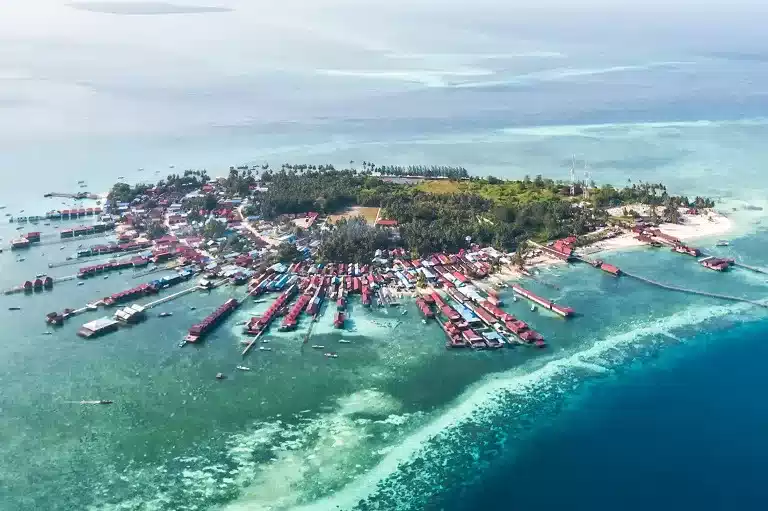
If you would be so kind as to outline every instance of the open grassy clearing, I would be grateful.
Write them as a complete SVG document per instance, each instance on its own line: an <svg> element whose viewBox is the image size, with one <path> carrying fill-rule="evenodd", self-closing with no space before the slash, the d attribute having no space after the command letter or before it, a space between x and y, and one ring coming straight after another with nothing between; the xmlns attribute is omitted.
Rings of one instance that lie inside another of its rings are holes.
<svg viewBox="0 0 768 511"><path fill-rule="evenodd" d="M354 206L339 214L329 215L328 220L329 223L335 223L342 218L350 218L358 216L363 216L369 224L373 225L375 223L379 209L378 207L368 207Z"/></svg>

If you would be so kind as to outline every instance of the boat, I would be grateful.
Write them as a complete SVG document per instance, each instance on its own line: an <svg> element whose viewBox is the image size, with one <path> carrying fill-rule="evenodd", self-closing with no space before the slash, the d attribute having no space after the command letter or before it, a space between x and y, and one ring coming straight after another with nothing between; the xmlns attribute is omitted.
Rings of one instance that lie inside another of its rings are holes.
<svg viewBox="0 0 768 511"><path fill-rule="evenodd" d="M43 331L42 335L52 335L52 332L48 331L44 332Z"/></svg>
<svg viewBox="0 0 768 511"><path fill-rule="evenodd" d="M79 402L79 404L95 404L104 405L113 404L113 400L84 400Z"/></svg>
<svg viewBox="0 0 768 511"><path fill-rule="evenodd" d="M187 343L187 341L183 340L178 344L178 347L184 347Z"/></svg>
<svg viewBox="0 0 768 511"><path fill-rule="evenodd" d="M226 378L226 377L222 372L221 374L220 372L216 374L215 378L219 380L222 380Z"/></svg>
<svg viewBox="0 0 768 511"><path fill-rule="evenodd" d="M332 352L327 352L329 353L324 353L324 356L327 358L338 358L338 356L337 354Z"/></svg>
<svg viewBox="0 0 768 511"><path fill-rule="evenodd" d="M535 311L536 310L536 306L532 304L530 309L531 311Z"/></svg>
<svg viewBox="0 0 768 511"><path fill-rule="evenodd" d="M729 241L727 240L719 240L716 244L716 246L721 247L725 247L729 246Z"/></svg>
<svg viewBox="0 0 768 511"><path fill-rule="evenodd" d="M159 317L169 317L173 315L173 313L171 312L163 312L159 314Z"/></svg>
<svg viewBox="0 0 768 511"><path fill-rule="evenodd" d="M323 349L326 347L322 345L312 345L312 348L315 349Z"/></svg>
<svg viewBox="0 0 768 511"><path fill-rule="evenodd" d="M401 313L401 315L406 315L407 311L408 310L403 310Z"/></svg>
<svg viewBox="0 0 768 511"><path fill-rule="evenodd" d="M351 341L347 340L340 340L337 342L344 344L351 344Z"/></svg>
<svg viewBox="0 0 768 511"><path fill-rule="evenodd" d="M252 370L248 367L244 366L237 365L239 366L236 366L236 369L243 371L248 371Z"/></svg>
<svg viewBox="0 0 768 511"><path fill-rule="evenodd" d="M11 311L17 311L22 309L19 307L8 307L8 310Z"/></svg>
<svg viewBox="0 0 768 511"><path fill-rule="evenodd" d="M82 282L78 282L77 285L80 286L84 285L86 283Z"/></svg>
<svg viewBox="0 0 768 511"><path fill-rule="evenodd" d="M272 349L268 347L261 346L260 348L259 346L259 350L262 351L272 351Z"/></svg>

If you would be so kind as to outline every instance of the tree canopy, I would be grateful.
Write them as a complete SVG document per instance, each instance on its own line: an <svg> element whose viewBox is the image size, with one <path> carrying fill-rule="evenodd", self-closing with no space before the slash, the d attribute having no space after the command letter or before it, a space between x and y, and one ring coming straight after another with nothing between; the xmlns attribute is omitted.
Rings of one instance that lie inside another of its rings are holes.
<svg viewBox="0 0 768 511"><path fill-rule="evenodd" d="M302 253L298 250L294 244L283 242L278 247L277 260L282 263L289 263L303 258Z"/></svg>
<svg viewBox="0 0 768 511"><path fill-rule="evenodd" d="M532 239L542 241L590 232L607 221L606 207L635 203L656 204L663 208L662 215L669 221L675 221L677 205L711 207L713 200L698 197L692 204L686 197L670 196L662 184L634 184L619 190L608 185L600 187L577 182L572 197L570 183L538 177L519 180L503 180L499 178L427 181L417 185L392 183L377 177L350 170L289 170L285 168L269 174L268 190L256 196L254 209L269 219L281 214L314 211L327 214L335 213L352 205L382 207L381 217L398 221L400 241L412 254L425 254L441 251L454 251L468 246L468 241L491 245L504 250L514 250L523 240ZM341 261L366 260L374 250L385 245L386 231L367 226L361 218L338 223L330 235L325 237L320 253L329 259ZM589 194L586 200L581 195L587 186ZM364 240L359 247L355 245L359 239Z"/></svg>
<svg viewBox="0 0 768 511"><path fill-rule="evenodd" d="M386 248L390 245L390 238L388 232L380 227L370 226L363 217L354 217L349 219L343 218L336 223L334 229L324 237L319 253L321 260L348 263L370 261L377 249Z"/></svg>

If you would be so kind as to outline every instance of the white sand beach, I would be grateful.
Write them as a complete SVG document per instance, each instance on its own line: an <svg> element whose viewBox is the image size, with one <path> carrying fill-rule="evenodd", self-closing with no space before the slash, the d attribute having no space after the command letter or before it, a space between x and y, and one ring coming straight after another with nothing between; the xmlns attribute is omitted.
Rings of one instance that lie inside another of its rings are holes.
<svg viewBox="0 0 768 511"><path fill-rule="evenodd" d="M669 223L663 223L658 226L660 230L683 241L689 241L695 239L727 235L733 228L733 222L727 217L711 209L701 210L696 215L688 214L686 208L680 208L681 218L681 223L677 224ZM580 254L593 254L598 252L627 249L645 245L637 240L634 233L625 233L614 238L601 241L579 250ZM630 205L625 209L637 211L641 215L649 215L649 207L642 205ZM607 211L612 215L621 215L623 208L613 208Z"/></svg>

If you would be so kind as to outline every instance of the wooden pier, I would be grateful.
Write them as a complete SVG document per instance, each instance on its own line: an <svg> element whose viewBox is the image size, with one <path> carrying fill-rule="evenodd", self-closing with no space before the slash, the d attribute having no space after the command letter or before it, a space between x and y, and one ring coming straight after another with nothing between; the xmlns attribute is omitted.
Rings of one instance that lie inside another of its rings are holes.
<svg viewBox="0 0 768 511"><path fill-rule="evenodd" d="M768 274L768 270L745 264L737 262L734 259L733 266L734 266L748 270L757 273L764 274ZM711 254L709 254L702 251L701 255L705 257L718 257Z"/></svg>
<svg viewBox="0 0 768 511"><path fill-rule="evenodd" d="M184 295L189 294L196 290L203 290L204 288L200 287L198 284L159 299L144 305L144 309L150 309Z"/></svg>
<svg viewBox="0 0 768 511"><path fill-rule="evenodd" d="M303 342L303 344L307 344L311 336L314 327L318 320L319 313L313 316L308 330L304 337Z"/></svg>
<svg viewBox="0 0 768 511"><path fill-rule="evenodd" d="M97 194L92 193L88 192L64 193L60 192L49 192L44 194L44 198L59 198L82 199L86 199L97 200L103 198Z"/></svg>
<svg viewBox="0 0 768 511"><path fill-rule="evenodd" d="M672 285L663 283L628 272L622 269L621 272L622 275L645 283L651 285L672 291L725 300L729 301L745 303L768 309L768 303L765 303L741 297L692 289L680 286ZM595 266L592 261L576 255L574 258L579 261ZM755 268L753 270L762 273L768 273L762 270ZM749 270L754 268L747 267Z"/></svg>
<svg viewBox="0 0 768 511"><path fill-rule="evenodd" d="M622 274L628 277L668 290L719 299L731 301L745 303L765 308L768 308L768 304L761 302L741 297L716 293L707 292L678 286L671 285L659 282L627 272L622 269Z"/></svg>
<svg viewBox="0 0 768 511"><path fill-rule="evenodd" d="M245 347L241 354L243 357L248 354L248 353L252 348L258 341L258 340L266 330L270 324L267 324ZM255 286L246 296L241 303L245 302L247 298L251 297L259 289Z"/></svg>

